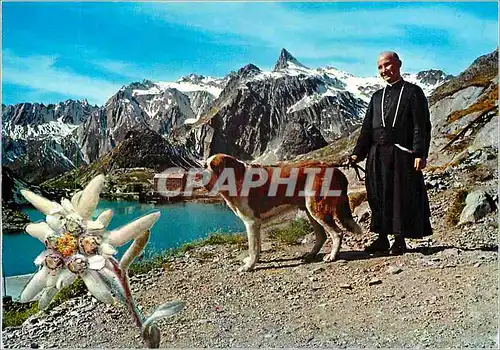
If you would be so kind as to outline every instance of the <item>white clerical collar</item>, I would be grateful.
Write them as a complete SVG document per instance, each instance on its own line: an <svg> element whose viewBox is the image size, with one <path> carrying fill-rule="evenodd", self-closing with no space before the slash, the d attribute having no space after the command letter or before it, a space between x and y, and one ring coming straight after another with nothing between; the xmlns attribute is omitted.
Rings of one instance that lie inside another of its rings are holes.
<svg viewBox="0 0 500 350"><path fill-rule="evenodd" d="M388 86L392 87L397 84L401 82L403 80L400 76L400 79L395 82L391 84L392 83L387 82Z"/></svg>

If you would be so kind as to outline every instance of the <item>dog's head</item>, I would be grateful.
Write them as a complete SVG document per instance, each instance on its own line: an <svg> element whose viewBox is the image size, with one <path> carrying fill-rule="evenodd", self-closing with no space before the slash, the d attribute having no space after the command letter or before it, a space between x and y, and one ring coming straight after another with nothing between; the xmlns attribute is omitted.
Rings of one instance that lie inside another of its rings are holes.
<svg viewBox="0 0 500 350"><path fill-rule="evenodd" d="M234 157L226 154L219 153L212 156L208 158L204 167L210 177L208 184L204 186L207 190L211 191L217 182L220 176L225 178L234 175L236 179L230 179L230 181L240 182L243 178L245 173L245 164Z"/></svg>

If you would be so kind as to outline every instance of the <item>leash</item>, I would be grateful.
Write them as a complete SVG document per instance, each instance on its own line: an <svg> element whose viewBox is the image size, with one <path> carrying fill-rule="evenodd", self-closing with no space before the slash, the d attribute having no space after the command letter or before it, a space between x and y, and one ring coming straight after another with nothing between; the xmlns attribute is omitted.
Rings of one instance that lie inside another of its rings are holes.
<svg viewBox="0 0 500 350"><path fill-rule="evenodd" d="M366 176L366 170L356 163L353 162L349 160L347 160L346 163L338 164L329 164L331 165L338 168L344 168L348 169L351 168L355 170L357 178L360 181L364 181ZM364 177L361 177L360 172L361 171L364 175Z"/></svg>

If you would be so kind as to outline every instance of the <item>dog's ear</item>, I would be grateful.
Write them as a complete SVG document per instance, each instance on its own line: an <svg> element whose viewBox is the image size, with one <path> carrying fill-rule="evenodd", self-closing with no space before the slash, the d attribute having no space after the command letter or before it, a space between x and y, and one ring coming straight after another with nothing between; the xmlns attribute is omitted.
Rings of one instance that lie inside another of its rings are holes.
<svg viewBox="0 0 500 350"><path fill-rule="evenodd" d="M242 179L245 173L245 164L237 159L231 156L225 156L223 161L224 163L224 167L233 169L236 177L238 179Z"/></svg>
<svg viewBox="0 0 500 350"><path fill-rule="evenodd" d="M212 157L208 160L207 164L207 168L214 172L214 173L218 173L219 164L220 160L218 156L216 155Z"/></svg>

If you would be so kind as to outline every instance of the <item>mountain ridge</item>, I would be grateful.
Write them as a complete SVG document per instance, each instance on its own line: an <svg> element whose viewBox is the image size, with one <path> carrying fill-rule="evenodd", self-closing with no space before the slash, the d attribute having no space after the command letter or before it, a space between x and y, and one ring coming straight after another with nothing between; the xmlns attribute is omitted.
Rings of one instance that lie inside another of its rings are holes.
<svg viewBox="0 0 500 350"><path fill-rule="evenodd" d="M305 130L314 127L319 131L321 138L314 137L308 141L315 140L305 148L296 147L296 152L322 146L321 137L328 142L346 135L360 125L370 94L381 85L381 80L375 77L360 78L332 67L310 69L303 65L287 49L282 49L276 63L278 70L264 71L250 63L220 78L192 74L180 77L176 82L166 82L147 80L134 82L123 86L101 106L86 107L84 102L72 105L75 110L88 110L84 118L76 118L77 124L60 124L66 128L54 129L50 123L39 122L39 129L33 129L29 123L30 115L23 121L22 114L9 112L17 108L6 106L2 112L4 123L3 135L10 140L8 151L2 160L4 165L13 166L21 178L25 177L33 158L43 158L38 164L46 169L36 176L30 177L30 181L43 181L80 165L89 165L112 150L123 141L130 130L151 130L178 147L185 147L189 154L194 154L200 159L216 152L226 152L247 160L257 159L268 154L279 155L284 158L294 156L283 141L286 136L285 126L289 123L303 122ZM39 148L49 150L52 155L43 160L47 153L35 152L27 153L26 143L39 143ZM12 136L10 131L21 127L29 131ZM66 118L71 119L76 112L68 110ZM25 161L28 167L15 166ZM36 120L48 120L43 115ZM59 151L61 161L56 160ZM416 79L416 75L407 75ZM422 77L430 75L422 73Z"/></svg>

